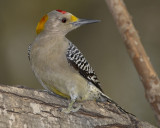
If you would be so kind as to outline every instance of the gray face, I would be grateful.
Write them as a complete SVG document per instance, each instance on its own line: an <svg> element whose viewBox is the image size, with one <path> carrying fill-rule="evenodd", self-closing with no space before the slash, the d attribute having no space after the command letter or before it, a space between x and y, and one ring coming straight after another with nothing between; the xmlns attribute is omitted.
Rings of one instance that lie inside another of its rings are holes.
<svg viewBox="0 0 160 128"><path fill-rule="evenodd" d="M48 19L45 25L45 26L44 30L47 31L53 32L60 33L64 35L68 33L70 31L77 28L78 27L80 26L78 25L71 24L74 22L77 22L79 19L70 13L66 12L65 13L64 15L63 13L56 11L50 11L52 12L48 13Z"/></svg>

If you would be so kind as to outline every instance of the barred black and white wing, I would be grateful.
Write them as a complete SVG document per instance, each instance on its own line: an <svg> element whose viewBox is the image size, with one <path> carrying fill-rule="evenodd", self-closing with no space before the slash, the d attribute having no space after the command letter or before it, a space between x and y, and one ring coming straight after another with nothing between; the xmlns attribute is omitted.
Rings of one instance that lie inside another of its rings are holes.
<svg viewBox="0 0 160 128"><path fill-rule="evenodd" d="M75 45L70 42L69 41L69 46L67 51L66 56L68 60L68 61L70 64L72 66L86 79L90 82L94 84L98 89L102 91L101 87L100 86L100 82L98 80L96 75L94 71L83 55L78 49Z"/></svg>

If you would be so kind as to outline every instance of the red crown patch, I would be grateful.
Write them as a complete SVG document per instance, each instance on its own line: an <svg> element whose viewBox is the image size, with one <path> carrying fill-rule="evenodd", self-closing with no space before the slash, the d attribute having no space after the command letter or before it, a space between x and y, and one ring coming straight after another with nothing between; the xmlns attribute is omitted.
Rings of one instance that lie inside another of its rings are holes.
<svg viewBox="0 0 160 128"><path fill-rule="evenodd" d="M59 10L55 10L63 14L67 13L65 12L67 11Z"/></svg>

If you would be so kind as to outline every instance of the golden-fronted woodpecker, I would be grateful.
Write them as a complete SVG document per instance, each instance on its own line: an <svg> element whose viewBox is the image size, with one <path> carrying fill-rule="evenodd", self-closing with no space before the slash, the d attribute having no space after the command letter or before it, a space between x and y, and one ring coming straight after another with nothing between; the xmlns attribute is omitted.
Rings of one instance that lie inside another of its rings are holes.
<svg viewBox="0 0 160 128"><path fill-rule="evenodd" d="M80 19L68 12L60 10L55 10L50 12L41 19L37 26L36 31L38 35L37 36L33 43L29 46L28 53L29 58L31 65L33 71L38 80L44 88L50 92L53 92L63 97L70 98L71 100L70 105L69 103L68 108L63 110L64 112L68 113L77 111L80 108L73 109L72 105L76 101L90 100L107 101L115 104L121 111L126 112L107 96L103 93L96 75L94 71L83 55L77 47L68 40L65 36L67 33L81 26L81 25L99 22L99 20L92 20Z"/></svg>

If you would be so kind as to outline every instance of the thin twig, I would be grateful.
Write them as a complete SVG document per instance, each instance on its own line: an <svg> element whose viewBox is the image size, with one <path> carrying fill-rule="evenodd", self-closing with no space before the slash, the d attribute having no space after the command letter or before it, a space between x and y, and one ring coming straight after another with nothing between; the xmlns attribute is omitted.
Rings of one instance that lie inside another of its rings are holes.
<svg viewBox="0 0 160 128"><path fill-rule="evenodd" d="M114 18L121 35L123 37L124 41L125 44L131 58L136 68L142 82L144 86L145 90L146 97L148 101L152 107L155 112L157 119L160 125L160 81L150 62L149 58L146 53L143 47L138 34L134 26L130 16L123 1L124 0L105 0Z"/></svg>

